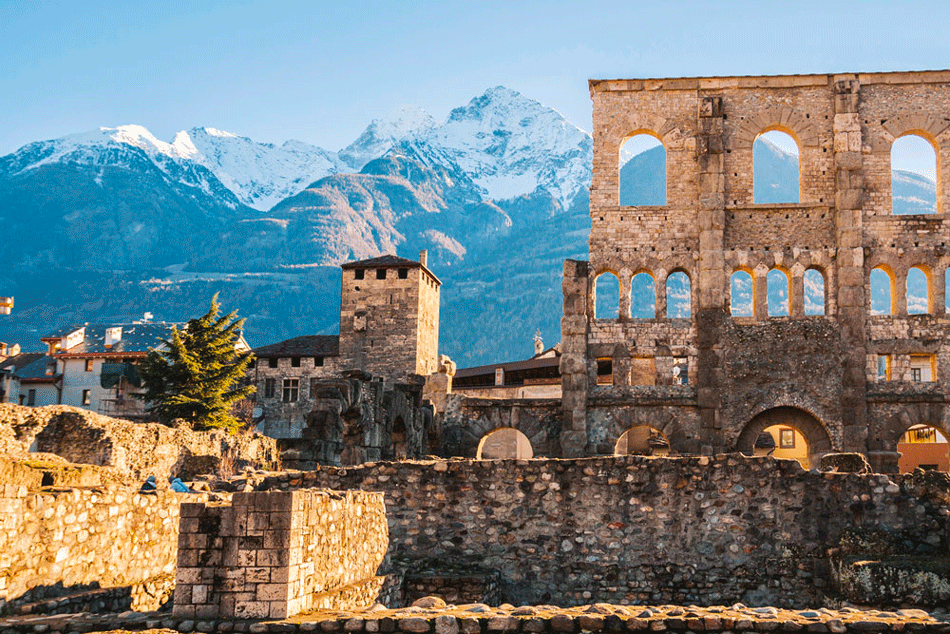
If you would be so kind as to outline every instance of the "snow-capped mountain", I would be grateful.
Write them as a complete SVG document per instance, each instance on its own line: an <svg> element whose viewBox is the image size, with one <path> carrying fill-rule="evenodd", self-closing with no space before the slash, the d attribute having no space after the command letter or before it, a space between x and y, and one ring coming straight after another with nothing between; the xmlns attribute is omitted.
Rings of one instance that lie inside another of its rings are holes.
<svg viewBox="0 0 950 634"><path fill-rule="evenodd" d="M445 123L424 134L413 135L405 141L425 163L455 164L480 187L485 198L502 201L546 189L566 209L580 191L589 185L591 170L592 142L590 135L570 123L556 111L507 88L499 86L488 90L465 106L453 110Z"/></svg>
<svg viewBox="0 0 950 634"><path fill-rule="evenodd" d="M368 162L383 155L401 140L411 136L423 136L437 126L437 121L423 109L414 107L404 107L397 110L387 117L373 120L356 140L338 153L340 158L356 171L361 170Z"/></svg>

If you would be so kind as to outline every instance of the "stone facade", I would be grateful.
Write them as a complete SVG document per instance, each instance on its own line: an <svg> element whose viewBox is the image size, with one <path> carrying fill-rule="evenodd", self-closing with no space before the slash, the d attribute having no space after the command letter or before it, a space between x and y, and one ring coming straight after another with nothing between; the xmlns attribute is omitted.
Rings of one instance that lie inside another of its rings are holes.
<svg viewBox="0 0 950 634"><path fill-rule="evenodd" d="M817 606L835 595L833 559L849 535L867 533L886 537L895 545L875 554L913 552L926 559L945 561L950 541L949 522L950 479L946 474L924 473L897 475L807 472L796 461L734 456L662 458L637 456L562 460L511 460L384 463L262 477L255 485L265 491L317 487L384 491L388 517L391 560L430 565L479 566L501 573L501 599L515 605L549 603L566 606L593 603L711 605L741 602L747 605Z"/></svg>
<svg viewBox="0 0 950 634"><path fill-rule="evenodd" d="M340 493L308 490L289 492L251 492L234 494L230 504L186 504L182 509L174 608L175 616L205 619L226 619L283 618L314 609L352 609L371 606L383 582L376 574L388 547L385 511L381 494L357 492Z"/></svg>
<svg viewBox="0 0 950 634"><path fill-rule="evenodd" d="M563 428L560 435L564 456L609 453L620 434L633 425L647 425L665 433L675 454L750 450L759 432L775 422L792 426L806 437L813 460L830 451L864 452L878 471L897 470L896 443L910 424L923 423L950 433L950 410L943 405L950 383L950 350L944 282L950 259L946 221L950 150L950 72L896 73L591 81L594 145L589 262L567 261L564 266L562 337ZM931 141L937 154L937 215L892 216L890 154L893 140L911 132ZM630 208L619 204L619 149L624 140L636 133L653 134L666 147L667 205ZM800 203L755 204L752 146L759 133L782 130L794 138L800 150ZM631 279L642 271L655 279L656 319L630 318ZM666 317L666 279L673 272L684 272L690 280L691 316L687 319ZM907 272L917 265L929 275L929 314L908 314L904 292ZM870 315L870 272L881 265L892 277L894 315ZM754 317L732 317L730 310L730 278L735 271L747 271L753 278ZM774 268L789 276L790 316L768 317L765 277ZM596 279L609 271L620 281L619 319L596 317ZM804 315L804 273L816 269L825 281L824 315ZM932 359L932 381L911 382L911 354ZM598 360L613 363L609 385L598 385ZM890 379L877 382L878 355L889 355ZM688 384L673 384L673 367L686 361Z"/></svg>
<svg viewBox="0 0 950 634"><path fill-rule="evenodd" d="M389 379L403 380L413 374L425 376L437 371L440 282L427 267L426 256L423 251L418 262L394 256L387 256L343 264L340 326L340 354L342 369L356 369Z"/></svg>

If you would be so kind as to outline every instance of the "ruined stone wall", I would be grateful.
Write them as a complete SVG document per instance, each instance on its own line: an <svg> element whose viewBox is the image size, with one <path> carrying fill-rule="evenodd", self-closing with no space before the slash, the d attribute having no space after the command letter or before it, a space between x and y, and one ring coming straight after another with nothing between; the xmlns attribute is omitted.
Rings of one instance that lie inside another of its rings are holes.
<svg viewBox="0 0 950 634"><path fill-rule="evenodd" d="M391 380L401 380L412 374L427 375L437 369L439 283L429 272L420 267L381 266L376 268L343 268L340 326L340 369L356 369ZM400 269L406 270L406 278L399 278ZM386 277L379 280L377 273ZM363 275L362 279L356 278L359 273Z"/></svg>
<svg viewBox="0 0 950 634"><path fill-rule="evenodd" d="M828 551L837 547L846 530L871 529L896 536L920 553L945 553L949 544L950 479L941 478L804 472L796 461L734 456L665 459L638 457L567 460L415 462L362 466L264 478L258 487L268 489L318 486L384 492L386 499L391 558L475 564L501 572L502 598L515 605L547 603L573 605L598 602L672 604L820 605L824 595L833 593Z"/></svg>
<svg viewBox="0 0 950 634"><path fill-rule="evenodd" d="M343 465L398 458L418 458L438 450L436 441L429 438L433 428L432 408L422 400L422 382L389 384L357 371L347 371L343 377L325 379L315 382L311 410L306 419L307 423L299 438L285 438L277 441L285 468L313 469L321 464Z"/></svg>
<svg viewBox="0 0 950 634"><path fill-rule="evenodd" d="M353 609L371 606L383 582L375 574L388 548L385 511L380 494L305 490L290 492L250 492L234 494L230 504L187 504L182 507L180 548L178 552L174 612L179 617L204 619L226 619L283 618L314 609Z"/></svg>
<svg viewBox="0 0 950 634"><path fill-rule="evenodd" d="M613 360L613 387L668 384L671 355L689 358L689 384L696 387L692 414L680 414L699 423L695 441L702 454L732 449L766 418L791 408L809 417L788 422L808 425L817 436L806 435L811 445L872 454L876 468L895 469L896 462L880 448L868 410L868 381L876 379L877 354L893 354L896 373L887 381L908 383L910 354L933 354L936 373L933 382L892 388L906 397L927 400L935 389L946 394L950 385L950 346L944 321L945 273L950 265L945 217L950 151L950 72L933 72L591 81L594 141L591 211L590 263L565 262L562 376L564 400L563 455L597 454L602 450L593 400L603 391L597 384L597 358ZM937 215L891 216L891 147L895 139L911 132L933 143L938 157ZM638 132L656 136L666 149L667 195L663 206L620 206L619 201L619 151L624 140ZM757 205L754 200L753 144L760 134L777 129L792 135L799 148L799 202ZM674 271L686 272L691 284L691 316L688 327L666 317L666 279ZM870 272L880 265L893 277L895 316L870 317ZM633 276L644 271L655 279L656 319L632 319L630 293ZM929 315L907 315L905 291L908 271L918 265L929 277ZM619 319L605 319L595 314L597 277L609 271L620 279ZM789 317L768 317L766 275L775 268L789 277ZM753 318L730 315L730 279L737 270L753 276ZM824 316L804 315L804 274L812 268L822 274L825 287ZM674 389L632 392L626 396L626 405L650 411L656 399L679 398ZM935 410L927 423L941 427L944 414ZM652 357L655 377L644 371Z"/></svg>
<svg viewBox="0 0 950 634"><path fill-rule="evenodd" d="M98 587L132 587L151 579L174 574L177 550L179 507L183 500L202 499L197 495L184 495L161 491L153 495L141 495L133 488L110 486L106 487L45 490L30 493L23 487L5 484L0 491L0 608L6 603L18 605L69 592ZM135 605L139 609L157 609L157 605Z"/></svg>

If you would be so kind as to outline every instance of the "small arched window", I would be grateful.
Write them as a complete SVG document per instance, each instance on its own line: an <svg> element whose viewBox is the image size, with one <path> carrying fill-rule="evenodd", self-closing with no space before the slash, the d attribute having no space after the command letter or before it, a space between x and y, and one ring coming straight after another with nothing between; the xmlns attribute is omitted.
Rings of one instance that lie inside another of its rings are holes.
<svg viewBox="0 0 950 634"><path fill-rule="evenodd" d="M631 317L635 318L648 319L655 318L656 312L656 296L654 279L649 273L641 272L633 277L631 285Z"/></svg>
<svg viewBox="0 0 950 634"><path fill-rule="evenodd" d="M870 302L872 315L890 315L894 313L894 280L892 275L889 271L882 267L876 267L871 271L870 278Z"/></svg>
<svg viewBox="0 0 950 634"><path fill-rule="evenodd" d="M661 141L651 134L639 133L628 138L620 147L619 164L619 198L621 206L653 206L666 205L666 151Z"/></svg>
<svg viewBox="0 0 950 634"><path fill-rule="evenodd" d="M820 271L816 269L809 269L805 271L803 279L804 291L803 297L804 301L804 315L824 315L826 298L825 295L825 282L824 277Z"/></svg>
<svg viewBox="0 0 950 634"><path fill-rule="evenodd" d="M899 137L892 145L891 154L892 197L892 213L896 215L919 214L937 214L936 180L937 168L937 156L933 143L914 133Z"/></svg>
<svg viewBox="0 0 950 634"><path fill-rule="evenodd" d="M595 281L595 296L594 300L595 308L595 318L600 319L615 319L619 317L619 296L620 288L618 276L610 272L604 272L597 277Z"/></svg>
<svg viewBox="0 0 950 634"><path fill-rule="evenodd" d="M920 267L913 267L908 272L906 283L906 294L907 314L926 314L931 312L930 307L929 278L925 271Z"/></svg>
<svg viewBox="0 0 950 634"><path fill-rule="evenodd" d="M749 272L740 270L733 273L730 282L730 303L731 315L735 317L749 317L754 316L753 285L753 278Z"/></svg>
<svg viewBox="0 0 950 634"><path fill-rule="evenodd" d="M758 136L753 145L753 169L754 203L758 204L779 203L799 203L799 146L791 135L778 130L771 130Z"/></svg>
<svg viewBox="0 0 950 634"><path fill-rule="evenodd" d="M767 294L768 312L769 316L789 316L790 312L789 307L790 303L789 296L789 279L787 273L779 269L771 269L767 275Z"/></svg>
<svg viewBox="0 0 950 634"><path fill-rule="evenodd" d="M689 278L683 271L677 271L667 276L666 287L666 296L667 318L691 318L691 286Z"/></svg>

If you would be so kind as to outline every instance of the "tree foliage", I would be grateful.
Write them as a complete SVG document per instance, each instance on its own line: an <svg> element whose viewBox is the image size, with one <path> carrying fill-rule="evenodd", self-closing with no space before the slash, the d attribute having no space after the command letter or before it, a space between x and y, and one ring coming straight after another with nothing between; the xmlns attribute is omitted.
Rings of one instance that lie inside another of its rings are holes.
<svg viewBox="0 0 950 634"><path fill-rule="evenodd" d="M207 313L199 318L190 320L182 329L173 328L170 339L164 341L165 349L152 349L139 369L145 391L140 396L147 402L149 411L165 424L181 418L196 429L223 428L234 434L240 424L231 412L231 404L253 393L255 387L241 384L246 371L253 358L252 353L236 350L244 320L236 318L236 311L220 317L220 307L216 293Z"/></svg>

